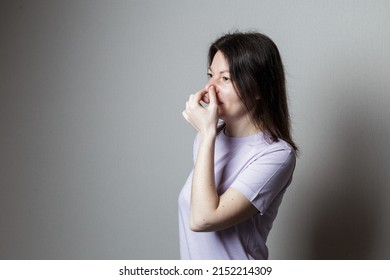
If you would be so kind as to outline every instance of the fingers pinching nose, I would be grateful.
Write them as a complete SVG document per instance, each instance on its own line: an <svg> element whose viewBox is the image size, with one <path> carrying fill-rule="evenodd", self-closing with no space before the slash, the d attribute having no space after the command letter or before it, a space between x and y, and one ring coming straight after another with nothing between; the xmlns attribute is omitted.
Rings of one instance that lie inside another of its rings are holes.
<svg viewBox="0 0 390 280"><path fill-rule="evenodd" d="M215 91L215 87L212 85L208 88L208 92L212 91L211 90Z"/></svg>
<svg viewBox="0 0 390 280"><path fill-rule="evenodd" d="M215 88L214 86L210 86L208 92L208 98L210 101L210 103L216 103L217 101L216 93Z"/></svg>

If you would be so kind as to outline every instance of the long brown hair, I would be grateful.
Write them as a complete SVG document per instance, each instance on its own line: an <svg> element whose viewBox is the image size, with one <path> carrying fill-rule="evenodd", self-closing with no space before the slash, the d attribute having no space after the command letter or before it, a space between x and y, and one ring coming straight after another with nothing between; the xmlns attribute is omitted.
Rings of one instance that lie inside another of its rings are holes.
<svg viewBox="0 0 390 280"><path fill-rule="evenodd" d="M280 54L276 45L268 36L255 32L241 33L243 32L235 32L223 36L216 40L209 48L208 62L210 66L215 55L219 50L223 53L229 65L231 77L235 88L247 111L254 125L258 128L266 131L270 134L274 141L281 139L289 143L297 153L298 149L291 136L290 129L290 118L288 109L284 70Z"/></svg>

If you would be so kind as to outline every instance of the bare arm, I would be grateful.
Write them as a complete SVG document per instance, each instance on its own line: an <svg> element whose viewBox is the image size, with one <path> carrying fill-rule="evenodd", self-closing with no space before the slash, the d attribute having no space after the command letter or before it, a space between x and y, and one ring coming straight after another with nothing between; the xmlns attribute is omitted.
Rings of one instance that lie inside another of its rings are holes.
<svg viewBox="0 0 390 280"><path fill-rule="evenodd" d="M213 86L209 90L209 106L206 108L202 107L199 102L203 99L206 92L203 90L191 96L183 113L184 118L200 133L200 141L198 153L193 176L190 205L190 226L193 231L215 231L223 229L238 223L246 219L258 211L243 195L234 189L230 188L223 194L219 197L216 191L214 172L214 151L216 135L216 125L218 120L217 111L217 99Z"/></svg>

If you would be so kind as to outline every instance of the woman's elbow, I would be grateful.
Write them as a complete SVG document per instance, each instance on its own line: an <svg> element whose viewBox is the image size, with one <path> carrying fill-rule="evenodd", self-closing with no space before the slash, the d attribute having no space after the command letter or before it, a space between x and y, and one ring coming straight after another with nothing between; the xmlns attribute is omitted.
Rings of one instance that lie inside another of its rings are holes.
<svg viewBox="0 0 390 280"><path fill-rule="evenodd" d="M212 227L213 226L208 223L207 223L206 219L202 218L200 219L190 218L189 226L192 231L197 232L206 232L213 231Z"/></svg>

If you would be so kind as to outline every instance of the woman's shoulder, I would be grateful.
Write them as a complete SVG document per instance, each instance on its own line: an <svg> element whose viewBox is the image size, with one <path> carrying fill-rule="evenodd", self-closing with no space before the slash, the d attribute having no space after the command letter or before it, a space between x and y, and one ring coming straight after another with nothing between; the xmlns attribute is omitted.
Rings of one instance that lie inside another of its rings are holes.
<svg viewBox="0 0 390 280"><path fill-rule="evenodd" d="M273 139L268 133L263 133L261 139L258 141L253 143L254 152L256 153L258 157L278 158L279 160L286 161L295 161L296 155L294 148L287 142L281 139Z"/></svg>
<svg viewBox="0 0 390 280"><path fill-rule="evenodd" d="M265 162L273 163L282 166L289 166L293 167L296 163L296 154L294 148L289 144L285 141L281 139L277 139L272 142L267 144L267 147L258 154L258 160Z"/></svg>

